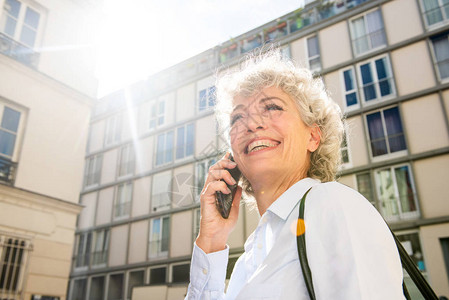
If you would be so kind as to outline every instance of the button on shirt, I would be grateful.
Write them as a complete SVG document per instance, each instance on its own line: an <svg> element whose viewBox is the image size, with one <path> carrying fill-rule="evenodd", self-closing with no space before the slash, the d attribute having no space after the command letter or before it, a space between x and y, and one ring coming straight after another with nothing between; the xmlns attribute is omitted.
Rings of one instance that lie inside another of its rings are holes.
<svg viewBox="0 0 449 300"><path fill-rule="evenodd" d="M302 196L309 188L313 187L307 197L305 216L307 253L317 299L404 299L402 292L402 270L398 253L393 239L384 221L371 204L357 192L336 182L322 183L314 179L306 178L296 183L277 199L260 218L257 228L247 240L244 247L245 251L235 264L226 293L224 291L229 248L222 251L206 254L194 244L191 266L191 280L186 299L309 299L302 274L296 246L296 226L298 215L298 205Z"/></svg>

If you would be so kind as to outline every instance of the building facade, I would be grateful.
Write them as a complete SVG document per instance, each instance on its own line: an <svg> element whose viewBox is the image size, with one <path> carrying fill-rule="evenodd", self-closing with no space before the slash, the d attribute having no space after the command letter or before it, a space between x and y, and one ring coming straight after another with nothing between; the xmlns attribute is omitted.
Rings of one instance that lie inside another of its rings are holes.
<svg viewBox="0 0 449 300"><path fill-rule="evenodd" d="M301 8L159 73L146 80L103 98L96 107L91 120L83 190L79 199L84 207L78 221L70 283L70 300L99 299L180 299L185 295L189 277L189 265L193 242L199 229L199 210L198 195L208 168L226 147L226 141L217 129L213 115L215 70L236 67L244 54L272 41L280 46L283 53L322 77L331 95L345 113L346 137L342 151L343 161L339 181L361 192L378 209L396 233L413 259L439 295L449 295L449 135L449 11L442 0L339 0L335 1L309 1ZM229 241L230 255L229 272L242 251L245 240L256 226L259 219L254 211L244 207Z"/></svg>
<svg viewBox="0 0 449 300"><path fill-rule="evenodd" d="M97 81L94 77L95 61L93 43L94 5L88 1L54 0L0 0L0 299L39 299L45 296L49 299L66 299L77 216L82 208L79 204L79 192L82 185L83 167L91 109L96 95Z"/></svg>

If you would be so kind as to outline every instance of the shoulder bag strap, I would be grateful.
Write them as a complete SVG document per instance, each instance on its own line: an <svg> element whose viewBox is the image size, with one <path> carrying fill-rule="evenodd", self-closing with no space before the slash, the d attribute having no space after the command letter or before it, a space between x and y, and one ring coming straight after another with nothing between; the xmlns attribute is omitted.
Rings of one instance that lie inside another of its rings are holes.
<svg viewBox="0 0 449 300"><path fill-rule="evenodd" d="M304 279L309 295L312 300L316 299L313 286L311 271L308 264L305 240L305 233L304 214L306 197L311 189L311 187L304 195L301 200L299 207L299 214L297 226L297 245L299 258ZM402 266L407 272L419 290L426 300L439 300L435 293L406 251L392 230L389 228L394 239L401 259ZM406 299L411 299L404 281L403 282L403 292ZM386 223L388 227L388 223Z"/></svg>
<svg viewBox="0 0 449 300"><path fill-rule="evenodd" d="M314 291L312 279L312 275L309 267L308 262L306 250L305 233L304 213L305 205L305 200L307 195L311 189L310 187L302 198L300 202L299 209L299 214L297 226L297 246L300 263L303 275L305 282L310 298L310 299L314 300L316 299Z"/></svg>

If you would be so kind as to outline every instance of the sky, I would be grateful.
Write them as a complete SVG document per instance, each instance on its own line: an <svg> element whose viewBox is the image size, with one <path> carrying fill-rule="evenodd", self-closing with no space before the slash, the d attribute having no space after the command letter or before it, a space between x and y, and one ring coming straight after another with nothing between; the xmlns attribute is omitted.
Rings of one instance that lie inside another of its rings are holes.
<svg viewBox="0 0 449 300"><path fill-rule="evenodd" d="M100 97L138 81L217 45L297 9L302 6L303 0L167 0L163 1L149 0L104 0L103 17L100 26L97 42L97 76L99 80L98 96Z"/></svg>

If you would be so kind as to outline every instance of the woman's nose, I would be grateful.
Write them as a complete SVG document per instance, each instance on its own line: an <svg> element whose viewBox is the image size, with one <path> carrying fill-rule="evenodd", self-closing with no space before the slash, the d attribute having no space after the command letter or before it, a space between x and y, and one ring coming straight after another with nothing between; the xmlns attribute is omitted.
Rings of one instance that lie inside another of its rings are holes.
<svg viewBox="0 0 449 300"><path fill-rule="evenodd" d="M249 132L254 132L258 130L265 129L266 129L267 123L266 125L266 121L260 113L253 113L248 116L246 124L247 130Z"/></svg>

